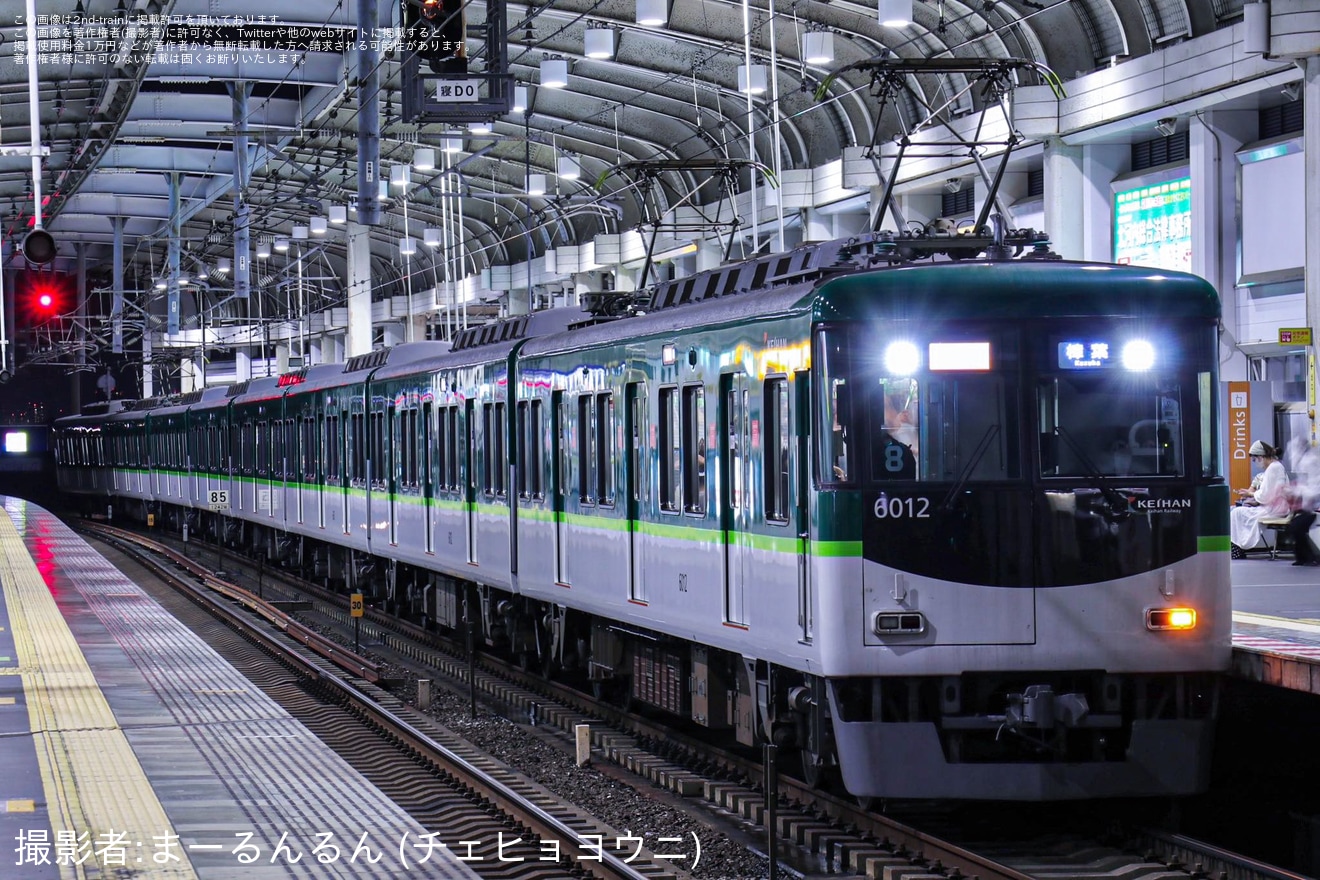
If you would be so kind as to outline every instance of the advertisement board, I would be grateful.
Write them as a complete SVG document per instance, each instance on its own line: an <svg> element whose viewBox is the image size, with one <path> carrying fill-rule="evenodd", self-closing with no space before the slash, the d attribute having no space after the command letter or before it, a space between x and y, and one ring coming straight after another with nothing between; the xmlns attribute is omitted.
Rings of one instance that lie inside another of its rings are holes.
<svg viewBox="0 0 1320 880"><path fill-rule="evenodd" d="M1181 177L1162 182L1149 184L1114 192L1114 262L1187 272L1191 271L1191 177Z"/></svg>

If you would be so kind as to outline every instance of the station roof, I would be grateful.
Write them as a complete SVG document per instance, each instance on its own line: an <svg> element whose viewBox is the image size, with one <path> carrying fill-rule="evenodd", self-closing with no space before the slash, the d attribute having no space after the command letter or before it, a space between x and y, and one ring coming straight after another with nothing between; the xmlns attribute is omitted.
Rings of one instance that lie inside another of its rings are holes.
<svg viewBox="0 0 1320 880"><path fill-rule="evenodd" d="M671 205L694 191L705 201L722 162L750 159L747 130L755 131L756 158L766 164L777 152L780 169L811 168L838 157L845 147L896 133L897 117L877 118L866 71L846 69L866 59L1017 58L1032 62L1062 82L1241 21L1242 0L911 0L913 24L904 28L881 26L875 5L847 0L669 0L665 27L637 25L635 0L554 0L505 5L510 71L529 92L529 111L497 117L489 134L462 133L463 151L450 156L450 174L415 172L407 199L392 191L381 221L370 232L374 279L397 279L403 270L398 247L406 224L411 237L460 218L474 267L515 263L552 246L635 227L644 212L636 185L618 166L645 161L669 162L659 179L661 197ZM141 290L161 274L172 211L179 212L185 269L201 265L215 288L225 287L216 265L233 254L235 136L247 138L250 180L240 196L249 209L253 246L357 199L361 79L357 49L311 42L294 51L267 50L259 64L215 38L155 53L140 51L144 34L128 32L127 21L205 22L211 17L348 33L366 2L318 0L39 0L38 23L52 26L45 38L67 39L71 15L88 27L72 44L39 43L37 71L40 142L49 149L40 174L44 221L59 245L58 267L71 269L77 242L94 268L111 264L112 216L122 216L128 286ZM33 222L30 102L22 3L14 0L0 25L0 219L10 256ZM402 120L401 49L380 53L381 169L412 162L417 146L438 147L451 127ZM955 115L987 100L958 73L907 76L914 95ZM319 275L342 280L347 243L333 232L310 239L305 281L315 296ZM772 65L768 92L750 101L738 88L738 67L748 62ZM802 60L802 38L808 31L831 33L835 59L823 65ZM609 28L616 38L612 59L585 57L584 31ZM566 60L569 85L554 90L539 84L545 59ZM483 2L468 2L469 55L482 54L472 28L487 16ZM250 86L246 129L236 130L233 94L243 84ZM583 174L574 182L554 176L563 154L579 158ZM547 174L551 189L545 198L525 195L527 173ZM400 0L379 4L379 20L398 25ZM253 282L281 270L254 260ZM911 115L918 107L910 97L897 110ZM171 175L177 186L177 206L171 209ZM440 259L421 247L418 261Z"/></svg>

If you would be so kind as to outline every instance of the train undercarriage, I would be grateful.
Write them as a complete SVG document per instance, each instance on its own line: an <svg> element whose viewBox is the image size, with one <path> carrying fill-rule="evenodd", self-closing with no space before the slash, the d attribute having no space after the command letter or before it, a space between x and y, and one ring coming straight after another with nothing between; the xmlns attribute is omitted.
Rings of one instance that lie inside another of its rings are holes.
<svg viewBox="0 0 1320 880"><path fill-rule="evenodd" d="M186 524L190 533L344 593L362 592L368 604L428 628L463 632L470 626L478 649L499 653L540 674L573 683L613 701L676 716L722 740L753 749L772 741L785 756L796 753L802 778L813 786L843 785L864 801L898 789L903 797L994 797L1005 779L1029 778L1053 768L1130 768L1136 751L1151 750L1166 767L1151 771L1137 754L1138 772L1166 772L1172 789L1191 788L1206 768L1180 765L1175 751L1184 742L1190 756L1217 713L1218 680L1212 675L1110 675L1101 670L1039 673L965 673L959 676L824 678L548 603L246 521L198 510L128 499L114 501L115 516L181 533ZM966 791L946 789L959 770L988 779ZM1038 783L1025 783L1012 798L1035 799ZM911 774L915 782L892 785L897 773ZM941 767L934 774L914 769L913 762ZM1042 797L1082 796L1051 788ZM904 765L897 757L897 741L910 752Z"/></svg>

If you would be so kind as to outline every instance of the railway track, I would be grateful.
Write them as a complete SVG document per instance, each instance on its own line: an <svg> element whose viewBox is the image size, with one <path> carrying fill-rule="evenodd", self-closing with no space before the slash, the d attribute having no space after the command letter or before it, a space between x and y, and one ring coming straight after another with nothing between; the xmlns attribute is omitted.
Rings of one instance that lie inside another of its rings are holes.
<svg viewBox="0 0 1320 880"><path fill-rule="evenodd" d="M126 554L186 597L190 603L173 603L170 610L192 628L225 642L225 654L240 669L465 860L479 876L533 880L590 876L604 880L643 880L686 877L684 871L644 848L621 857L610 844L619 834L515 772L468 747L466 755L454 749L446 731L389 692L357 676L376 665L345 650L329 651L316 638L279 623L278 609L264 608L255 619L250 612L266 604L253 597L241 597L233 586L218 594L212 588L217 578L204 572L171 570L184 560L162 546L148 551L141 539L119 529L96 527L83 530ZM217 632L216 620L233 633L229 639ZM290 669L299 677L296 684L289 682Z"/></svg>
<svg viewBox="0 0 1320 880"><path fill-rule="evenodd" d="M1220 877L1230 880L1291 880L1302 876L1200 842L1135 827L1112 825L1105 835L1097 835L1095 815L1078 811L1072 821L1084 830L1067 832L1058 816L1037 834L1008 833L1016 808L996 806L1003 822L990 840L965 819L919 817L910 823L866 809L847 798L819 791L799 780L776 773L777 796L772 805L766 794L764 766L752 757L717 748L653 720L635 715L574 689L535 676L485 653L473 668L460 642L440 637L395 617L368 609L363 632L373 647L413 666L416 676L441 681L460 693L473 684L484 700L498 702L511 717L526 718L573 735L578 725L589 724L593 753L690 802L705 801L709 807L761 835L772 821L777 833L779 857L798 866L812 866L823 873L880 876L976 877L985 880L1013 880L1066 873L1073 877ZM351 625L346 597L293 578L282 589L313 597L312 607L338 634L316 633L330 643L341 646ZM462 739L450 733L452 747L461 748ZM1059 808L1059 815L1075 815L1071 808Z"/></svg>

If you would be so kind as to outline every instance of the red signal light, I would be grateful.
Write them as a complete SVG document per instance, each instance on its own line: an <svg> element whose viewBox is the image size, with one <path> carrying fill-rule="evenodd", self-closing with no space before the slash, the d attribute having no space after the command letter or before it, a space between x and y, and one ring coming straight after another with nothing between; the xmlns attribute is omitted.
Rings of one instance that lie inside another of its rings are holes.
<svg viewBox="0 0 1320 880"><path fill-rule="evenodd" d="M71 310L76 298L73 279L65 273L42 271L28 271L17 274L15 295L16 317L20 324L33 324L46 322Z"/></svg>

